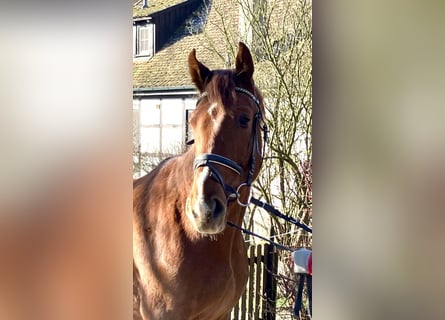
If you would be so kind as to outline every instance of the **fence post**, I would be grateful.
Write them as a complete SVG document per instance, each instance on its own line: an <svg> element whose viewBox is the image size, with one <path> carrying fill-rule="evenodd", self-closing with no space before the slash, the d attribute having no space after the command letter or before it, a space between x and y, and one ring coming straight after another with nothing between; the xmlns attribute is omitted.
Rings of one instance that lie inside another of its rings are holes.
<svg viewBox="0 0 445 320"><path fill-rule="evenodd" d="M264 276L265 284L265 293L266 304L264 309L263 307L264 317L265 320L275 320L276 308L277 286L277 281L274 274L277 274L278 259L278 255L275 250L273 246L265 244L264 259L265 269L265 278Z"/></svg>

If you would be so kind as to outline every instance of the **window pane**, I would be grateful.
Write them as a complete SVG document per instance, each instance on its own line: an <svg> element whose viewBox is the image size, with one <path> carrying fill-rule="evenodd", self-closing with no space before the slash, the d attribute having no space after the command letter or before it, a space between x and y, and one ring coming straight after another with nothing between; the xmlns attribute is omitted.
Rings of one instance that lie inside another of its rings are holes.
<svg viewBox="0 0 445 320"><path fill-rule="evenodd" d="M141 125L159 125L160 119L160 105L159 100L151 100L149 101L143 101L140 111L140 121Z"/></svg>
<svg viewBox="0 0 445 320"><path fill-rule="evenodd" d="M186 111L186 121L185 126L186 124L185 137L185 141L188 142L194 139L193 135L193 131L189 123L191 115L192 115L193 109L189 109L187 110Z"/></svg>
<svg viewBox="0 0 445 320"><path fill-rule="evenodd" d="M158 128L143 128L143 126L140 130L141 150L141 152L156 153L160 152L160 129Z"/></svg>
<svg viewBox="0 0 445 320"><path fill-rule="evenodd" d="M149 32L148 28L141 28L140 31L140 52L144 52L148 51Z"/></svg>
<svg viewBox="0 0 445 320"><path fill-rule="evenodd" d="M183 103L182 99L162 99L162 125L182 125L184 121L184 110Z"/></svg>
<svg viewBox="0 0 445 320"><path fill-rule="evenodd" d="M132 131L133 141L133 152L138 151L139 151L140 137L140 133L139 114L139 110L137 110L133 109L133 127Z"/></svg>
<svg viewBox="0 0 445 320"><path fill-rule="evenodd" d="M182 152L183 143L182 134L182 129L181 127L177 127L169 128L163 127L162 132L162 148L164 153L168 153L177 154Z"/></svg>
<svg viewBox="0 0 445 320"><path fill-rule="evenodd" d="M191 116L196 106L196 101L197 101L196 97L191 99L185 99L185 141L187 142L193 139L193 132L191 127L189 123L190 119Z"/></svg>

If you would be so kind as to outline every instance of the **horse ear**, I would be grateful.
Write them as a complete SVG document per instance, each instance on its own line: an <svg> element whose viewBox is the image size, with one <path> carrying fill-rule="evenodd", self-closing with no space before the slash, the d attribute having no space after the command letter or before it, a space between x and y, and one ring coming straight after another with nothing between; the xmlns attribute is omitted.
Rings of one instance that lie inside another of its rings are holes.
<svg viewBox="0 0 445 320"><path fill-rule="evenodd" d="M196 51L194 48L190 53L188 58L189 72L191 76L192 80L192 81L196 86L200 92L204 92L205 83L211 72L207 67L197 60L196 55Z"/></svg>
<svg viewBox="0 0 445 320"><path fill-rule="evenodd" d="M238 52L236 58L236 74L246 76L249 80L253 78L252 77L254 72L254 66L252 57L250 52L248 48L244 43L240 42L239 41Z"/></svg>

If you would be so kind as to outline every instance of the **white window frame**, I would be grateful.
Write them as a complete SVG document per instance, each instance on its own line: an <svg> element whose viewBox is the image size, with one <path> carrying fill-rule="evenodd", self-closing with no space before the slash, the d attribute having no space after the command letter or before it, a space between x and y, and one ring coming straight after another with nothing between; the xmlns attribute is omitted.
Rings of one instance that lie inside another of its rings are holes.
<svg viewBox="0 0 445 320"><path fill-rule="evenodd" d="M151 23L143 24L136 25L135 40L135 56L138 57L150 57L154 55L155 51L155 25ZM142 41L144 41L146 46L147 47L143 46Z"/></svg>

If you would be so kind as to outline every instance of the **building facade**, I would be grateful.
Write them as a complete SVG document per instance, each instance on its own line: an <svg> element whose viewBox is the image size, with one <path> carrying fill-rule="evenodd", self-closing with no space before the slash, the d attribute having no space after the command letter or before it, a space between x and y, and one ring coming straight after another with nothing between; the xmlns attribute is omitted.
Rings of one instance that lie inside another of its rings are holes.
<svg viewBox="0 0 445 320"><path fill-rule="evenodd" d="M186 148L186 140L190 139L191 132L188 126L188 119L195 106L197 98L197 92L189 77L187 59L190 51L195 47L199 59L213 69L226 67L226 63L209 48L208 35L217 34L215 21L218 17L217 13L211 11L220 3L233 5L234 1L182 0L138 0L134 2L133 11L133 99L134 177L139 177L148 171L162 159L168 156L184 152Z"/></svg>

